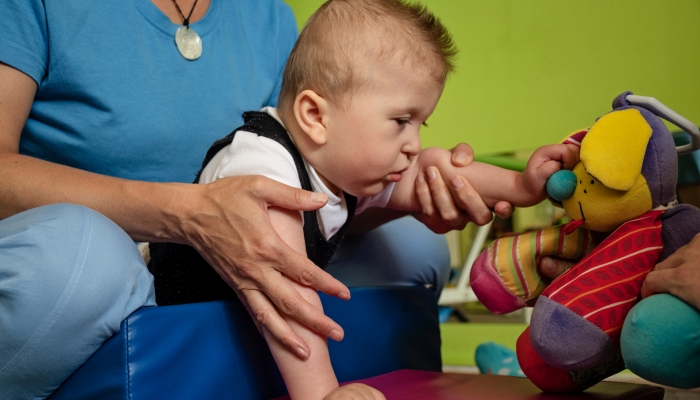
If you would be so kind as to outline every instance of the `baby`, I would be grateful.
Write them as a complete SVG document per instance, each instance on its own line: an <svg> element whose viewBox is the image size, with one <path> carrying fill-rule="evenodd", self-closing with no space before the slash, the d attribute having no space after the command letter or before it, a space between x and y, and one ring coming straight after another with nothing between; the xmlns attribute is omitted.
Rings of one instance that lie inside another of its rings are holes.
<svg viewBox="0 0 700 400"><path fill-rule="evenodd" d="M563 144L541 147L533 154L524 172L520 173L476 162L461 168L452 166L450 151L437 148L421 149L419 130L433 112L442 93L456 50L447 29L423 6L407 4L400 0L331 0L324 4L310 19L301 33L285 68L278 109L270 108L244 114L245 125L211 146L197 181L205 183L231 175L265 175L288 185L325 193L329 203L317 212L300 212L277 208L269 209L271 223L280 236L294 249L306 255L321 268L326 266L337 248L352 217L369 207L382 207L405 211L420 211L415 185L429 166L435 166L446 181L458 174L466 178L489 206L505 200L516 206L531 206L546 198L545 184L548 177L561 168L571 168L579 161L576 149ZM368 398L384 398L376 390L360 384L339 388L330 362L326 339L291 318L286 318L291 327L311 348L310 358L302 361L267 332L263 332L293 399L320 399L361 393ZM162 305L236 297L234 293L194 250L185 246L167 244L152 246L151 268L155 275L157 302ZM321 305L317 291L289 280L304 299L320 309Z"/></svg>

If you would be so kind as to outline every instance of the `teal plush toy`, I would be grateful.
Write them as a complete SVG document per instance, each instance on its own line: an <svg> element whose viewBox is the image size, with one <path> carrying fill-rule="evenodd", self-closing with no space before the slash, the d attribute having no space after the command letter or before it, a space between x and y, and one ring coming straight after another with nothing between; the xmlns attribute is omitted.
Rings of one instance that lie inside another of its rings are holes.
<svg viewBox="0 0 700 400"><path fill-rule="evenodd" d="M631 310L625 321L620 342L623 358L628 369L646 380L660 384L685 389L700 387L700 312L696 309L671 294L657 294L644 299Z"/></svg>

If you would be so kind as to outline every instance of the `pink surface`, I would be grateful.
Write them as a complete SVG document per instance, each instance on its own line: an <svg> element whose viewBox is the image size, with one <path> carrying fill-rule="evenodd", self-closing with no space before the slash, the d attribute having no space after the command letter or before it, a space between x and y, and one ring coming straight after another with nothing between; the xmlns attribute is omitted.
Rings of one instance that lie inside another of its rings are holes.
<svg viewBox="0 0 700 400"><path fill-rule="evenodd" d="M388 400L469 400L478 399L501 400L523 400L596 399L613 399L662 400L664 396L664 390L657 387L625 383L603 382L596 385L582 393L572 394L544 394L528 380L524 378L490 375L480 375L445 373L410 370L399 370L390 373L370 378L354 381L364 383L377 389L385 395ZM290 399L287 395L276 400Z"/></svg>

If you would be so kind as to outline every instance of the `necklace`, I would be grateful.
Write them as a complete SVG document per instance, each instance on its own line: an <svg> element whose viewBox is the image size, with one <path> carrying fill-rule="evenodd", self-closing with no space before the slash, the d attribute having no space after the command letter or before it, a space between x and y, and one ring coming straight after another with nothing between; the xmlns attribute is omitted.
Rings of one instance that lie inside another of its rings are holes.
<svg viewBox="0 0 700 400"><path fill-rule="evenodd" d="M186 18L175 0L173 1L179 13L183 19L183 25L178 28L175 35L175 42L178 50L183 57L188 60L195 60L199 58L202 52L202 43L200 37L194 30L189 27L189 20L197 3L197 0L195 0L188 16Z"/></svg>

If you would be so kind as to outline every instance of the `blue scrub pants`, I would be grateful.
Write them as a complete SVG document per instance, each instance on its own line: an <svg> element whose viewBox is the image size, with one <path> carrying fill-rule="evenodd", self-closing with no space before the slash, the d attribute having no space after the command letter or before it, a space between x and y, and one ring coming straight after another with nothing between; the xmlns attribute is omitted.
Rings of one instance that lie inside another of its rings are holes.
<svg viewBox="0 0 700 400"><path fill-rule="evenodd" d="M121 321L141 306L155 306L153 280L131 238L114 223L97 212L81 206L68 204L55 204L30 210L0 221L0 399L37 399L47 397L107 339L119 330ZM424 285L432 287L439 292L447 281L449 270L449 256L445 240L411 218L404 218L385 225L365 235L348 238L327 270L349 286Z"/></svg>

